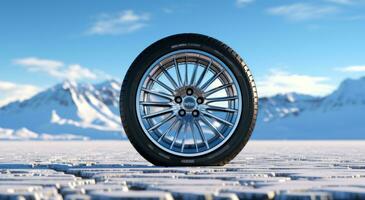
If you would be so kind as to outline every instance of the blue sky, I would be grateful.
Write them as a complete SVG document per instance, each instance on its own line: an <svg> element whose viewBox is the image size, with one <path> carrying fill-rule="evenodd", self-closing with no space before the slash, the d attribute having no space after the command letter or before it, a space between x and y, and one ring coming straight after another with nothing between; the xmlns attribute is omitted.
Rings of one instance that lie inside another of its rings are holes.
<svg viewBox="0 0 365 200"><path fill-rule="evenodd" d="M192 32L207 34L223 41L232 47L245 59L253 73L259 88L260 96L293 91L316 95L324 95L330 92L345 78L355 78L365 75L365 0L297 0L277 0L273 1L257 0L196 0L174 1L161 0L149 1L125 1L119 0L99 1L83 1L79 0L57 1L44 0L30 1L13 0L0 2L0 105L15 99L24 99L35 93L67 78L85 82L96 82L113 77L121 80L132 61L149 44L161 38L175 33Z"/></svg>

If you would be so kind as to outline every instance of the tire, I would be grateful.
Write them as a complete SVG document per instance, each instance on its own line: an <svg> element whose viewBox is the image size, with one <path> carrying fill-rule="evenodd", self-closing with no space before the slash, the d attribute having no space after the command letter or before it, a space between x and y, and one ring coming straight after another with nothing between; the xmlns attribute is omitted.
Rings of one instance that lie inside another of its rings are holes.
<svg viewBox="0 0 365 200"><path fill-rule="evenodd" d="M122 85L120 97L120 113L123 126L128 138L137 151L147 160L155 165L162 166L211 166L224 165L234 158L244 147L252 134L256 120L258 108L258 101L257 92L253 78L247 66L238 54L225 44L213 38L198 34L186 33L169 36L154 43L145 49L134 61L127 72Z"/></svg>

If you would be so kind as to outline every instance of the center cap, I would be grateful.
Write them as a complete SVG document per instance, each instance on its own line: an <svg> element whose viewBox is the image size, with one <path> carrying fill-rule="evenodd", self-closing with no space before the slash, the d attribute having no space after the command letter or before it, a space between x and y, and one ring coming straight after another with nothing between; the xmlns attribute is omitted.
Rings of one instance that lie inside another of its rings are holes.
<svg viewBox="0 0 365 200"><path fill-rule="evenodd" d="M196 101L194 97L188 96L184 98L183 103L183 107L188 110L190 110L194 109L196 105Z"/></svg>

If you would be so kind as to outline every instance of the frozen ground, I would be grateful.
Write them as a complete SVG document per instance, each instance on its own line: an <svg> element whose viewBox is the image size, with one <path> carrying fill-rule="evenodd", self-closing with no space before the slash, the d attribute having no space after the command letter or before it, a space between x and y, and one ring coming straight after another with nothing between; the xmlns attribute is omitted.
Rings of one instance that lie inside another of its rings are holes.
<svg viewBox="0 0 365 200"><path fill-rule="evenodd" d="M155 167L143 160L127 141L103 141L101 142L0 142L0 199L136 199L306 199L365 199L365 141L251 141L236 159L224 167L175 168Z"/></svg>

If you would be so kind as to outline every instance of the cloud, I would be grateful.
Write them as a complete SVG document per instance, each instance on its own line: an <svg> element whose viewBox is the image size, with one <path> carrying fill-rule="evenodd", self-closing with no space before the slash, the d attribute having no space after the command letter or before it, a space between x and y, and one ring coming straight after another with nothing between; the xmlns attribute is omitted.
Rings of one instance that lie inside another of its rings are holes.
<svg viewBox="0 0 365 200"><path fill-rule="evenodd" d="M335 70L343 72L365 72L365 65L359 65L355 66L349 66L341 68L335 68Z"/></svg>
<svg viewBox="0 0 365 200"><path fill-rule="evenodd" d="M40 91L40 88L37 87L32 85L18 84L17 84L10 82L4 81L0 81L0 106L3 106L13 101L26 99L32 96Z"/></svg>
<svg viewBox="0 0 365 200"><path fill-rule="evenodd" d="M354 1L352 0L325 0L328 2L339 4L343 4L348 5L349 4L353 4Z"/></svg>
<svg viewBox="0 0 365 200"><path fill-rule="evenodd" d="M162 8L162 11L167 14L171 14L175 11L173 9L169 8Z"/></svg>
<svg viewBox="0 0 365 200"><path fill-rule="evenodd" d="M146 26L150 18L149 14L145 13L138 14L131 10L126 10L116 14L104 14L98 17L94 23L87 31L88 34L97 35L113 35L130 33L138 30Z"/></svg>
<svg viewBox="0 0 365 200"><path fill-rule="evenodd" d="M26 58L20 59L13 61L17 64L27 66L31 69L38 71L38 70L57 69L63 66L64 65L63 63L59 61L43 59L39 59L34 57L30 57Z"/></svg>
<svg viewBox="0 0 365 200"><path fill-rule="evenodd" d="M337 4L348 5L352 5L361 3L365 3L365 0L325 0L325 1Z"/></svg>
<svg viewBox="0 0 365 200"><path fill-rule="evenodd" d="M93 71L78 64L73 64L66 66L63 62L54 60L42 59L34 57L29 57L27 58L22 58L13 60L14 64L20 65L26 68L31 71L43 72L53 77L64 80L65 79L77 81L77 80L90 79L96 79L99 74L97 71Z"/></svg>
<svg viewBox="0 0 365 200"><path fill-rule="evenodd" d="M281 16L285 17L290 20L295 21L300 21L314 19L322 18L323 17L332 14L336 13L340 10L336 7L332 6L319 6L310 4L302 3L294 3L296 4L285 5L274 7L268 9L267 12L272 15Z"/></svg>
<svg viewBox="0 0 365 200"><path fill-rule="evenodd" d="M77 64L72 64L74 65L69 65L69 67L64 71L59 74L61 79L62 78L65 76L68 79L72 80L85 79L96 79L97 77L97 75L93 72L92 71Z"/></svg>
<svg viewBox="0 0 365 200"><path fill-rule="evenodd" d="M336 87L326 82L330 79L326 77L317 76L313 76L298 74L294 74L283 71L277 70L272 70L269 74L260 80L260 78L257 82L258 90L260 96L270 96L281 93L297 92L298 93L319 96L323 96L333 91Z"/></svg>
<svg viewBox="0 0 365 200"><path fill-rule="evenodd" d="M256 0L236 0L236 5L239 7L243 7L254 2Z"/></svg>

